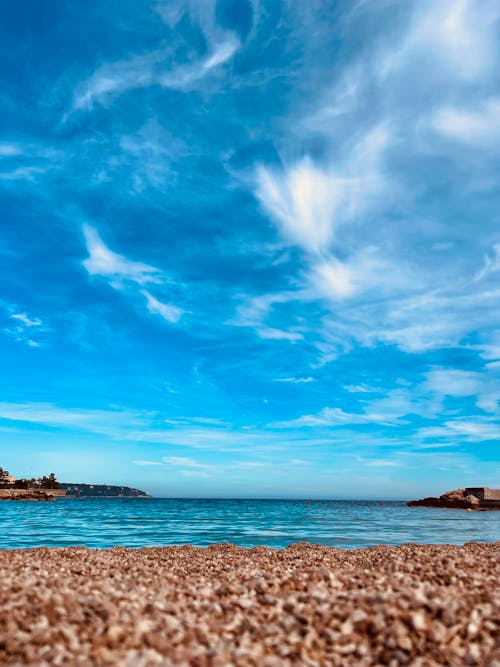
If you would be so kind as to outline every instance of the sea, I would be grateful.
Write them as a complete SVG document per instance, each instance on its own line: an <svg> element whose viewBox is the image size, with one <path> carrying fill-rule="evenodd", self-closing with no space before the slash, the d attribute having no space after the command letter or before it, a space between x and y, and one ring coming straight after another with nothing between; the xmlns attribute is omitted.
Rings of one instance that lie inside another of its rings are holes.
<svg viewBox="0 0 500 667"><path fill-rule="evenodd" d="M189 544L204 547L217 543L232 543L245 547L265 546L281 548L300 541L349 549L379 545L395 545L407 543L462 544L469 542L492 542L500 540L500 512L469 512L461 510L409 507L403 502L387 501L293 500L164 499L160 498L59 498L54 502L0 501L0 549L47 547L84 546L92 548L161 546Z"/></svg>

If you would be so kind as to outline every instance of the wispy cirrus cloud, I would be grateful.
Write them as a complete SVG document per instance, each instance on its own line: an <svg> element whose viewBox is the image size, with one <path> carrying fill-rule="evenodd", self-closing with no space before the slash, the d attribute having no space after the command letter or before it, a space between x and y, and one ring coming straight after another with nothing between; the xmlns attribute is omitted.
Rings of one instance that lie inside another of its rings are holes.
<svg viewBox="0 0 500 667"><path fill-rule="evenodd" d="M34 184L42 177L61 168L65 158L65 152L42 141L37 141L30 138L25 138L9 142L0 142L0 183L7 187L14 187L23 181L27 184Z"/></svg>
<svg viewBox="0 0 500 667"><path fill-rule="evenodd" d="M434 368L425 373L420 384L413 387L402 387L381 391L359 387L346 387L346 392L360 395L356 404L358 411L347 411L339 407L326 407L314 414L308 414L288 421L275 423L273 427L294 429L304 427L320 429L342 427L353 425L369 425L373 427L410 425L417 416L431 425L424 427L418 427L414 433L416 439L449 439L456 435L471 441L493 440L498 431L498 421L500 397L500 389L495 369L489 369L485 372L465 371L451 368ZM469 419L463 417L460 408L445 407L445 400L454 398L457 405L462 405L455 400L469 397L473 398L480 413Z"/></svg>
<svg viewBox="0 0 500 667"><path fill-rule="evenodd" d="M94 433L98 433L112 436L134 426L145 425L148 420L148 414L132 410L114 409L99 409L65 408L53 403L35 402L0 402L0 419L8 421L21 422L57 428L75 428Z"/></svg>
<svg viewBox="0 0 500 667"><path fill-rule="evenodd" d="M153 86L181 90L190 90L214 70L228 62L235 54L239 46L237 36L229 34L223 40L216 44L208 55L197 62L177 66L169 70L170 48L155 51L116 62L104 64L95 71L88 80L78 86L73 97L71 113L78 111L91 111L95 104L108 105L117 97L135 89ZM68 120L69 113L63 119Z"/></svg>
<svg viewBox="0 0 500 667"><path fill-rule="evenodd" d="M128 259L123 255L115 253L104 244L96 229L88 225L84 225L83 230L89 255L82 263L89 275L104 278L116 290L130 293L134 296L140 295L145 299L147 311L152 314L158 315L168 322L176 323L181 319L183 312L182 308L160 301L147 290L138 288L151 283L157 285L163 285L168 281L159 269L150 265Z"/></svg>
<svg viewBox="0 0 500 667"><path fill-rule="evenodd" d="M177 323L181 318L184 311L179 307L163 303L157 299L146 290L142 290L141 293L145 298L148 311L153 314L157 314L167 321L173 323Z"/></svg>
<svg viewBox="0 0 500 667"><path fill-rule="evenodd" d="M396 69L405 68L430 56L436 58L440 70L450 77L467 81L491 75L496 54L496 43L495 26L500 14L499 6L492 0L486 0L483 4L470 0L445 0L437 5L431 0L425 0L416 4L409 30L396 52L392 61L387 58L384 73Z"/></svg>
<svg viewBox="0 0 500 667"><path fill-rule="evenodd" d="M316 380L311 376L306 376L304 377L290 377L278 378L274 378L273 382L281 382L285 383L298 384L311 383Z"/></svg>
<svg viewBox="0 0 500 667"><path fill-rule="evenodd" d="M259 326L256 331L259 338L269 340L284 340L294 342L303 339L303 334L297 331L288 330L280 329L273 327Z"/></svg>
<svg viewBox="0 0 500 667"><path fill-rule="evenodd" d="M3 309L6 319L5 323L0 329L1 333L13 339L17 342L35 348L40 347L47 342L48 327L41 319L32 315L19 311L16 305L3 304Z"/></svg>
<svg viewBox="0 0 500 667"><path fill-rule="evenodd" d="M495 29L500 13L495 2L477 3L472 0L444 1L437 9L431 1L408 5L408 14L399 32L390 40L382 39L370 51L344 65L334 83L321 86L321 94L299 106L303 115L294 115L294 133L287 137L285 155L304 154L309 143L323 141L319 157L309 156L296 160L285 157L281 169L257 163L254 193L264 212L275 223L282 240L304 252L309 269L293 277L301 292L300 304L310 300L330 300L335 316L324 320L322 348L332 336L331 322L345 349L353 338L362 344L394 344L410 353L458 344L481 318L480 308L470 302L488 302L487 292L480 293L469 283L472 276L493 276L497 260L489 258L483 270L468 266L470 278L466 286L462 267L459 280L453 278L453 267L447 263L447 281L440 281L434 265L419 262L415 253L401 253L406 243L412 243L411 205L422 201L421 178L418 163L432 155L455 168L459 162L449 139L466 146L490 148L498 132L498 100L492 82L497 50ZM468 88L473 80L482 80L484 98L470 97ZM490 172L486 167L474 187L492 188ZM427 77L420 77L419 70L428 59L433 54L434 64ZM357 20L372 13L363 3L352 11ZM399 232L391 222L395 211L404 211ZM383 102L372 81L378 81L384 93ZM432 90L432 106L420 103ZM365 314L372 331L364 331ZM450 244L455 232L447 226ZM428 228L440 229L437 223L432 222Z"/></svg>
<svg viewBox="0 0 500 667"><path fill-rule="evenodd" d="M304 415L295 419L283 422L278 422L272 425L278 428L322 427L340 426L342 425L381 424L397 424L402 422L399 419L389 418L380 414L371 414L347 412L340 408L334 408L326 407L315 414Z"/></svg>
<svg viewBox="0 0 500 667"><path fill-rule="evenodd" d="M24 313L13 313L10 317L15 320L17 320L27 327L38 327L42 326L42 321L38 318L31 318Z"/></svg>
<svg viewBox="0 0 500 667"><path fill-rule="evenodd" d="M276 424L277 427L295 428L304 426L309 427L330 427L354 425L390 426L400 426L407 423L409 418L416 415L430 419L436 418L441 406L441 400L439 396L429 397L419 390L412 390L405 388L396 388L387 390L383 396L359 401L359 412L347 411L338 407L326 407L315 414L305 415L293 420Z"/></svg>
<svg viewBox="0 0 500 667"><path fill-rule="evenodd" d="M83 225L83 231L89 256L81 263L90 275L103 277L110 281L112 285L120 289L125 282L133 282L142 285L149 283L162 284L161 271L157 268L143 263L130 260L123 256L112 251L105 245L96 229L87 224Z"/></svg>
<svg viewBox="0 0 500 667"><path fill-rule="evenodd" d="M432 126L441 135L470 147L491 149L493 143L500 139L500 97L494 97L482 101L480 106L473 108L450 106L439 109L435 114L432 120Z"/></svg>
<svg viewBox="0 0 500 667"><path fill-rule="evenodd" d="M500 385L494 369L488 368L484 372L466 371L459 369L435 369L427 373L424 386L430 390L442 396L459 397L466 397L471 396L476 398L476 405L483 411L489 413L499 412L500 392Z"/></svg>
<svg viewBox="0 0 500 667"><path fill-rule="evenodd" d="M450 440L455 442L460 441L478 442L491 441L498 441L500 438L500 423L476 419L472 420L457 419L445 421L442 425L422 428L418 431L417 436L423 440Z"/></svg>
<svg viewBox="0 0 500 667"><path fill-rule="evenodd" d="M259 165L256 174L256 196L265 210L277 224L284 240L297 245L305 251L314 255L329 255L337 229L362 211L375 197L380 195L387 184L381 170L381 156L388 143L389 134L386 128L380 126L368 132L352 149L345 161L327 167L316 165L307 157L297 164L292 164L281 171Z"/></svg>
<svg viewBox="0 0 500 667"><path fill-rule="evenodd" d="M474 277L474 281L480 281L491 276L495 274L500 271L500 243L493 245L492 253L485 255L484 260L484 266L478 271Z"/></svg>

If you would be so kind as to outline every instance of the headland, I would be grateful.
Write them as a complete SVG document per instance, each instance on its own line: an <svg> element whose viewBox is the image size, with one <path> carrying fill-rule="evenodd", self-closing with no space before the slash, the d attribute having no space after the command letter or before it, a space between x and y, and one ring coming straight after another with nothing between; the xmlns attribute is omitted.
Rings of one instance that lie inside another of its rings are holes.
<svg viewBox="0 0 500 667"><path fill-rule="evenodd" d="M455 509L478 510L500 510L500 489L493 489L486 487L469 487L449 491L438 497L429 497L419 500L411 501L406 504L411 507L416 506Z"/></svg>
<svg viewBox="0 0 500 667"><path fill-rule="evenodd" d="M20 500L43 501L53 501L57 498L63 497L80 498L116 498L120 497L131 498L147 498L151 497L141 490L125 486L119 486L103 484L65 483L58 482L54 473L38 478L25 478L17 479L6 470L0 467L0 500Z"/></svg>

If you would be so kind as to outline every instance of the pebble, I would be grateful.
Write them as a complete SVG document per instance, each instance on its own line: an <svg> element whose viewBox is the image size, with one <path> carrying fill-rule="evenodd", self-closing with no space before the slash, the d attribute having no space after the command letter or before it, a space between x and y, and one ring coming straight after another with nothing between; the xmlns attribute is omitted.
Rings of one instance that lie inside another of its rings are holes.
<svg viewBox="0 0 500 667"><path fill-rule="evenodd" d="M299 543L281 550L263 548L245 549L226 544L203 549L190 546L157 548L93 550L78 547L0 551L0 664L36 667L75 665L79 667L310 667L370 667L374 665L422 667L455 666L500 667L500 590L500 543L487 544L471 543L461 547L411 544L351 551Z"/></svg>

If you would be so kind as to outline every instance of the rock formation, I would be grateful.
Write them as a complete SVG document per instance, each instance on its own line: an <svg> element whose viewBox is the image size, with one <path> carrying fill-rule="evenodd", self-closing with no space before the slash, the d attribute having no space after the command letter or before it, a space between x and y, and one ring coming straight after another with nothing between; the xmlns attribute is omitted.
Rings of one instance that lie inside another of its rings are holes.
<svg viewBox="0 0 500 667"><path fill-rule="evenodd" d="M417 506L458 509L474 509L479 510L500 509L500 490L483 487L470 487L449 491L443 494L439 497L429 497L419 500L411 501L406 504L409 506Z"/></svg>
<svg viewBox="0 0 500 667"><path fill-rule="evenodd" d="M0 500L15 500L44 501L53 501L58 497L62 497L66 495L65 490L55 489L48 489L44 490L37 488L19 489L11 488L9 489L0 489Z"/></svg>

